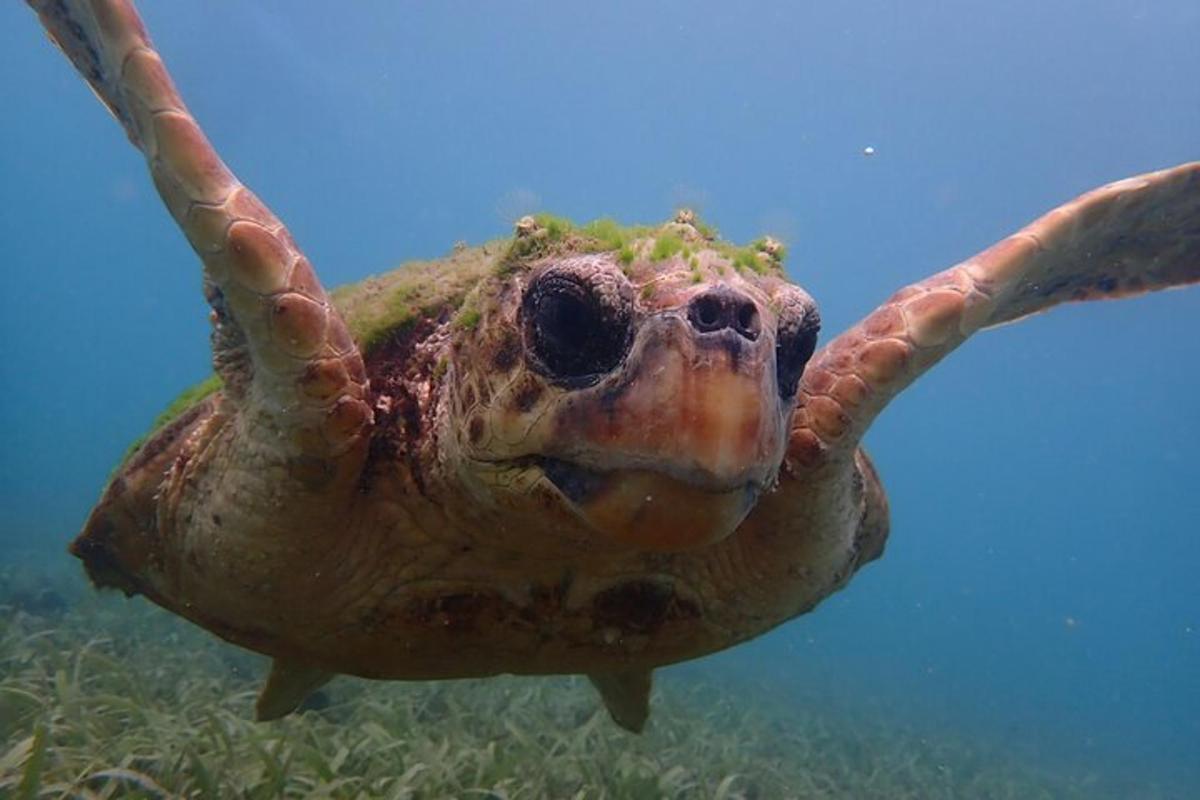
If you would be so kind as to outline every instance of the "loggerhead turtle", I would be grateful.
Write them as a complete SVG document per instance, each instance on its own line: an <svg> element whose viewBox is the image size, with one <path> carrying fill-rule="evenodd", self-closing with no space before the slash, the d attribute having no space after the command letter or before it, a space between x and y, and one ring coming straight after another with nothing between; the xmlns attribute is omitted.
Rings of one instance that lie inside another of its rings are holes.
<svg viewBox="0 0 1200 800"><path fill-rule="evenodd" d="M658 227L621 229L605 222L577 228L551 218L521 220L512 240L466 249L328 294L285 227L225 166L186 109L129 0L30 0L50 34L143 152L162 199L203 263L216 377L184 398L119 467L71 548L97 586L137 593L231 641L275 659L256 711L263 720L284 715L337 672L381 679L450 678L498 674L587 674L616 722L635 732L645 724L653 668L728 648L808 611L881 553L888 533L888 501L859 439L890 400L973 333L1071 301L1121 297L1200 281L1200 162L1132 178L1091 191L954 267L898 291L862 321L816 352L819 317L813 298L784 278L777 242L738 249L719 240L689 213Z"/></svg>

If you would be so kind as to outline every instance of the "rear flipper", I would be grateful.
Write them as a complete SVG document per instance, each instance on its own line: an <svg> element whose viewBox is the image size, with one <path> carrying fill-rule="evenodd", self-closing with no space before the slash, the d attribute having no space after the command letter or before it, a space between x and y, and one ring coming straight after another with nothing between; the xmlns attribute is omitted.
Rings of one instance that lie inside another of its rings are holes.
<svg viewBox="0 0 1200 800"><path fill-rule="evenodd" d="M277 658L273 660L267 681L256 702L256 721L268 721L278 719L298 709L310 695L334 677L334 673L288 660Z"/></svg>
<svg viewBox="0 0 1200 800"><path fill-rule="evenodd" d="M648 670L633 670L588 674L589 679L599 692L603 701L613 720L624 729L634 733L641 733L649 717L649 700L652 684L652 672Z"/></svg>

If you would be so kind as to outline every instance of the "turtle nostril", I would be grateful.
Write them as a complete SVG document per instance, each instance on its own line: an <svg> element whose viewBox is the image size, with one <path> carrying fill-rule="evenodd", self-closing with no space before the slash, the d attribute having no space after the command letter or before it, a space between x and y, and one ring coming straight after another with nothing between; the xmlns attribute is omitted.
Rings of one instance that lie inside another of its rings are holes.
<svg viewBox="0 0 1200 800"><path fill-rule="evenodd" d="M758 309L754 302L744 295L729 288L721 286L705 292L694 298L689 305L687 314L690 324L701 334L714 333L727 329L731 329L744 338L753 341L757 339L761 330L761 324Z"/></svg>
<svg viewBox="0 0 1200 800"><path fill-rule="evenodd" d="M725 327L724 308L720 298L710 295L702 295L693 304L691 317L694 326L702 332L711 332Z"/></svg>
<svg viewBox="0 0 1200 800"><path fill-rule="evenodd" d="M760 331L760 322L757 308L753 302L746 300L738 304L735 321L735 328L739 334L752 341L757 339Z"/></svg>

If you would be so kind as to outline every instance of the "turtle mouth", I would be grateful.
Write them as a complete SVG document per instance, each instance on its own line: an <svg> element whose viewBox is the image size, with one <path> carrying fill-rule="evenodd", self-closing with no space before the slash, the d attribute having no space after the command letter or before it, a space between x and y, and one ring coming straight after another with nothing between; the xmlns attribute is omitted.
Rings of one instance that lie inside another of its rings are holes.
<svg viewBox="0 0 1200 800"><path fill-rule="evenodd" d="M542 470L546 477L566 499L576 504L586 503L590 498L605 490L613 479L613 473L601 471L560 459L548 457L538 457L534 461Z"/></svg>
<svg viewBox="0 0 1200 800"><path fill-rule="evenodd" d="M535 456L532 461L556 487L562 495L573 503L584 504L611 489L613 483L622 480L625 475L642 473L658 475L662 479L688 486L700 493L719 494L741 491L756 500L763 486L755 480L733 481L721 481L698 471L682 471L659 468L628 465L609 469L599 469L576 462L548 456Z"/></svg>
<svg viewBox="0 0 1200 800"><path fill-rule="evenodd" d="M593 529L613 540L644 549L660 551L682 551L714 543L729 536L751 511L765 486L753 479L725 483L693 474L681 475L666 470L634 466L603 470L559 458L539 456L532 460L572 511Z"/></svg>

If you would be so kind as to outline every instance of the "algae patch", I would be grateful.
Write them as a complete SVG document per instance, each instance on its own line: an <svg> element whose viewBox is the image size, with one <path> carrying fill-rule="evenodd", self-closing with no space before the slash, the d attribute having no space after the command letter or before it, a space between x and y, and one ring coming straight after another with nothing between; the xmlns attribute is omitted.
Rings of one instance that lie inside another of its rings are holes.
<svg viewBox="0 0 1200 800"><path fill-rule="evenodd" d="M625 274L634 274L636 261L647 259L652 265L681 255L688 269L692 283L701 283L705 277L697 254L709 249L718 252L733 269L763 275L781 271L785 248L768 236L742 247L718 239L716 230L689 213L680 212L674 220L658 226L623 225L606 216L581 225L559 215L541 214L520 220L515 236L476 247L456 246L446 258L409 262L389 272L334 289L329 296L365 356L396 334L403 333L420 320L451 321L460 329L473 330L483 321L481 287L489 277L504 277L534 261L562 253L614 253ZM191 407L222 388L220 377L213 375L178 395L155 419L147 434L133 443L119 463L119 467L154 433ZM644 298L652 291L648 284L641 290ZM727 265L717 264L715 268L725 275Z"/></svg>
<svg viewBox="0 0 1200 800"><path fill-rule="evenodd" d="M223 382L218 375L213 374L202 381L187 388L173 400L155 417L148 430L129 445L113 469L113 474L128 462L133 455L151 436L174 420L191 407L223 388Z"/></svg>

